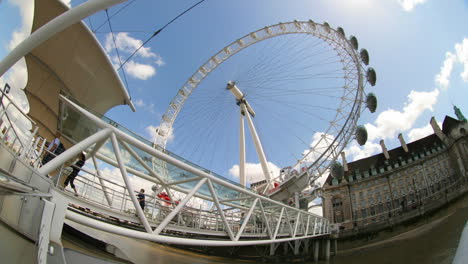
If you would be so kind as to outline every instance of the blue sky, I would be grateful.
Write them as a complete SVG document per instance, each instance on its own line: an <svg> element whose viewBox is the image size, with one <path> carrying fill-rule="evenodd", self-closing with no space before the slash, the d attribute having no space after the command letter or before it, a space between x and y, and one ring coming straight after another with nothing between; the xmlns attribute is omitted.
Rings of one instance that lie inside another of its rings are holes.
<svg viewBox="0 0 468 264"><path fill-rule="evenodd" d="M227 1L207 0L172 24L152 40L127 68L128 89L137 108L137 112L133 114L127 106L119 106L109 112L108 116L132 130L150 139L152 135L149 131L158 124L170 101L185 82L205 61L226 45L249 32L280 22L311 19L319 23L327 20L333 28L340 26L344 28L347 35L353 35L358 38L360 46L366 48L370 54L370 65L377 70L377 85L367 90L376 93L379 101L377 112L373 114L364 113L359 122L368 128L370 142L364 147L359 147L353 142L347 150L348 161L380 152L379 140L383 138L389 149L398 146L396 135L401 132L408 141L432 133L428 123L432 115L441 123L445 115L453 115L452 104L459 106L464 113L468 111L468 38L468 1L458 0L447 1L425 0L384 0L378 1L366 0L344 1L334 0L312 1L249 0ZM114 31L121 31L119 46L122 57L126 57L135 45L145 40L156 30L185 9L197 2L192 0L170 1L136 0L110 20ZM30 21L25 15L32 0L2 0L0 4L0 59L14 46L13 34L20 35L25 30L23 24ZM109 51L110 57L115 57L112 43L108 42L109 28L106 23L95 35ZM229 176L229 169L238 162L230 159L222 165L206 163L208 168ZM101 12L84 21L94 30L106 20L105 13ZM252 163L251 172L255 174L259 170L252 146L248 146L248 162ZM4 81L21 84L20 70L3 77ZM290 160L282 162L274 153L267 153L278 167L284 166ZM176 153L184 152L187 159L198 159L193 152L175 149ZM108 9L112 15L126 3ZM83 0L66 1L73 6L79 5ZM311 142L314 134L311 130L309 137L305 136L303 140ZM297 156L301 153L300 148L296 150ZM176 133L175 141L180 140ZM275 144L273 139L268 144ZM263 135L269 133L264 129Z"/></svg>

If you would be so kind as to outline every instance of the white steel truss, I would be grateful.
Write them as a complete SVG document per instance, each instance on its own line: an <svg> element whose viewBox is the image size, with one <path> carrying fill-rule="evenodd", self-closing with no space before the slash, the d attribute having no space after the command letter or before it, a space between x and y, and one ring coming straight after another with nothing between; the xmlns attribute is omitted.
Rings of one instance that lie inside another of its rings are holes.
<svg viewBox="0 0 468 264"><path fill-rule="evenodd" d="M133 230L121 226L117 226L78 214L72 210L67 212L66 217L81 224L122 235L158 242L177 244L212 246L233 246L265 244L305 239L329 234L328 229L322 227L329 225L327 220L314 214L291 207L258 194L194 166L178 159L130 136L95 116L66 98L62 97L62 101L77 111L84 117L96 124L101 130L76 144L38 170L43 176L52 172L81 152L94 153L92 159L99 159L119 169L125 184L125 193L122 197L128 200L137 214L142 228L141 231ZM141 209L134 193L134 189L129 180L130 174L134 177L140 177L163 186L169 192L176 192L185 194L182 200L176 205L170 207L160 208L160 213L165 211L160 220L155 220ZM169 166L174 166L196 177L188 177L188 181L176 181L162 178L143 160L138 151L143 151L164 162ZM129 219L134 218L123 211L114 201L110 203L104 199L99 207L93 207L94 202L84 194L79 200L70 195L73 202L87 208L99 208L106 207L110 209L103 209L98 213L111 215L115 218ZM215 210L209 211L190 208L186 205L192 198L197 198L213 204ZM143 170L132 168L123 160L122 153L123 149L142 165ZM102 149L96 150L96 146L104 148L102 142L109 140L116 160L109 158L102 154ZM199 234L200 238L175 237L170 235L170 230L183 230L188 236L193 237ZM113 189L108 184L104 187L98 182L88 184L88 188L97 188L105 192L109 192ZM236 192L237 198L221 199L225 190ZM191 188L182 187L189 181ZM208 239L200 236L209 235ZM203 193L204 188L209 191Z"/></svg>

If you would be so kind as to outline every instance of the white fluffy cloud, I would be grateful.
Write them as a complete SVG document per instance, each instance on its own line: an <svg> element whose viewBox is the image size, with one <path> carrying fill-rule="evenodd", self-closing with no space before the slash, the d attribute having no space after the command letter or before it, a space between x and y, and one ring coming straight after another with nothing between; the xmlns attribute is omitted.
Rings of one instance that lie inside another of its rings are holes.
<svg viewBox="0 0 468 264"><path fill-rule="evenodd" d="M409 131L408 135L409 139L408 137L409 142L412 142L422 138L430 135L434 133L434 131L431 125L430 124L426 124L428 125L419 128L415 128ZM439 127L443 126L441 122L438 122Z"/></svg>
<svg viewBox="0 0 468 264"><path fill-rule="evenodd" d="M433 107L437 102L438 97L440 93L437 88L428 92L421 92L412 90L408 96L408 100L402 110L389 109L380 113L373 124L367 123L365 126L368 132L368 141L364 146L360 147L356 142L352 142L345 150L346 155L349 162L367 157L381 152L381 148L379 143L380 139L392 139L396 138L398 133L409 131L413 127L415 122L425 110L433 111ZM410 131L410 141L414 141L412 139L424 134L427 130L413 130Z"/></svg>
<svg viewBox="0 0 468 264"><path fill-rule="evenodd" d="M151 47L141 47L139 51L136 53L138 61L135 58L127 62L124 67L126 73L137 79L146 80L150 78L156 74L156 66L160 67L166 64L165 63L161 56L151 51ZM114 43L114 39L110 33L106 36L105 45L104 43L105 49L109 54L113 54L112 59L115 67L119 69L120 62L124 62L123 55L129 56L144 43L140 40L132 37L126 32L119 33L114 34L115 40L115 46ZM115 49L116 46L122 58L119 62Z"/></svg>
<svg viewBox="0 0 468 264"><path fill-rule="evenodd" d="M453 52L451 51L446 52L446 57L441 67L440 72L436 75L435 80L436 84L443 89L447 89L450 85L450 80L454 67L458 64L462 64L463 70L460 76L464 82L468 82L468 38L464 38L460 43L456 43Z"/></svg>
<svg viewBox="0 0 468 264"><path fill-rule="evenodd" d="M436 103L440 92L437 88L432 91L426 92L420 92L412 90L408 96L408 101L401 111L391 109L381 112L378 116L374 124L367 124L365 125L368 132L368 140L371 141L378 139L382 139L393 138L400 132L406 131L412 128L417 119L424 111L428 110L433 111L433 107Z"/></svg>
<svg viewBox="0 0 468 264"><path fill-rule="evenodd" d="M156 74L156 70L152 65L139 63L132 60L126 63L124 67L126 72L132 76L138 79L142 80L146 80Z"/></svg>
<svg viewBox="0 0 468 264"><path fill-rule="evenodd" d="M246 163L245 167L246 171L246 181L251 183L260 181L265 179L262 168L260 163ZM270 162L267 162L268 168L271 173L271 177L274 178L279 175L280 169L279 167L274 164ZM239 178L239 165L234 165L229 170L229 174L237 178Z"/></svg>
<svg viewBox="0 0 468 264"><path fill-rule="evenodd" d="M457 57L459 63L463 64L464 69L460 76L461 76L464 81L468 83L468 38L464 38L462 42L455 45L455 49Z"/></svg>
<svg viewBox="0 0 468 264"><path fill-rule="evenodd" d="M456 60L456 55L450 52L446 52L446 57L441 68L440 72L436 75L435 80L436 84L438 84L441 88L446 89L449 87L450 81L450 76L452 72L454 64L455 64Z"/></svg>
<svg viewBox="0 0 468 264"><path fill-rule="evenodd" d="M426 0L397 0L398 2L405 11L409 12L413 10L416 5L422 4L426 2Z"/></svg>
<svg viewBox="0 0 468 264"><path fill-rule="evenodd" d="M115 38L115 44L119 50L119 51L123 51L127 53L132 53L144 43L140 40L129 36L127 32L122 32L120 33L114 34ZM136 54L140 56L146 58L157 57L157 55L151 51L151 48L147 47L142 47ZM108 34L106 37L105 46L106 51L110 53L114 51L114 45L113 41L112 34Z"/></svg>

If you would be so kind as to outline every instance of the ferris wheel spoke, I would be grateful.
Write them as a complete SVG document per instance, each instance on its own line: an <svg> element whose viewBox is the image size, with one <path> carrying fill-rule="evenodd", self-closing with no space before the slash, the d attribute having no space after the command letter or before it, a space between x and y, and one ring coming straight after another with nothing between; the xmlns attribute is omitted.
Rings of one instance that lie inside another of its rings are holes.
<svg viewBox="0 0 468 264"><path fill-rule="evenodd" d="M360 55L343 34L325 24L319 24L312 21L302 22L296 21L269 26L241 37L222 49L203 64L187 81L179 91L163 117L160 127L164 129L161 140L163 148L167 144L179 151L189 155L202 164L221 173L227 173L234 164L239 164L239 137L245 133L247 142L251 144L256 132L261 139L266 160L273 161L275 166L282 166L306 162L312 175L324 173L331 160L336 159L340 152L353 136L354 129L364 103L365 66L360 60ZM262 162L262 169L265 174L265 159L251 146L246 148L246 156L249 162ZM249 127L242 132L239 128L240 120L249 119ZM171 129L176 140L167 143L167 138ZM225 90L227 81L234 81L235 91L229 84ZM267 170L271 170L273 165L267 164Z"/></svg>

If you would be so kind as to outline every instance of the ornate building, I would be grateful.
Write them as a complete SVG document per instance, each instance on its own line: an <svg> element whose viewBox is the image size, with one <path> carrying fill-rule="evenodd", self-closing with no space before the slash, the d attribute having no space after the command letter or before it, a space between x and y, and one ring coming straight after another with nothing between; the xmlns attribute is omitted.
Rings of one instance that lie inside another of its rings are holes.
<svg viewBox="0 0 468 264"><path fill-rule="evenodd" d="M430 123L435 133L411 143L406 144L400 133L399 138L402 146L388 151L381 140L382 153L344 165L345 172L344 177L340 179L329 176L323 187L323 212L325 217L340 226L340 237L363 232L374 231L409 220L434 210L465 193L468 189L468 174L465 169L468 165L468 123L464 120L457 120L446 116L441 129L433 117Z"/></svg>

